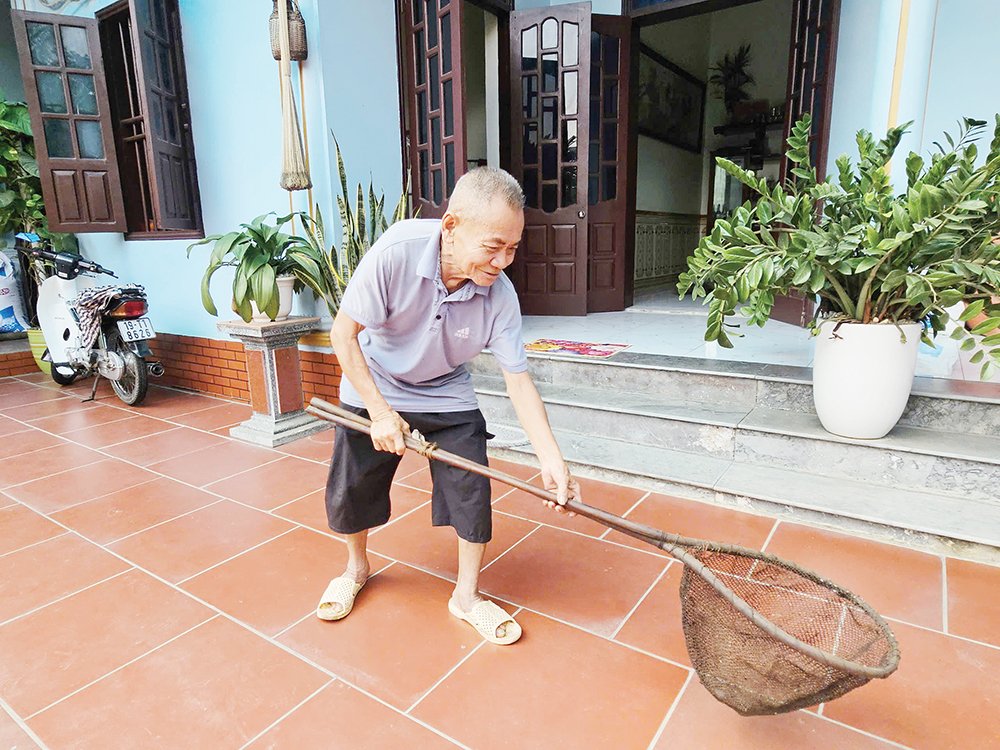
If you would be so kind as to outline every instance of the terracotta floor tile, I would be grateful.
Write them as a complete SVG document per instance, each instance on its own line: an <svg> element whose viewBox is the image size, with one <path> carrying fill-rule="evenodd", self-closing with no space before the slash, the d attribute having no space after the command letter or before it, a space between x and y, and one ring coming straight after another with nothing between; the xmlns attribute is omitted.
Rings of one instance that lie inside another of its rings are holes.
<svg viewBox="0 0 1000 750"><path fill-rule="evenodd" d="M0 411L5 411L12 408L45 401L65 398L64 394L59 391L39 386L25 384L24 388L10 388L5 392L0 392Z"/></svg>
<svg viewBox="0 0 1000 750"><path fill-rule="evenodd" d="M31 426L7 417L0 416L0 437L6 437L13 434L27 431L32 429Z"/></svg>
<svg viewBox="0 0 1000 750"><path fill-rule="evenodd" d="M983 748L1000 746L1000 713L997 709L997 698L1000 694L1000 649L971 642L899 623L891 623L900 645L901 659L898 671L885 680L876 680L826 705L823 714L832 719L913 748Z"/></svg>
<svg viewBox="0 0 1000 750"><path fill-rule="evenodd" d="M117 558L73 534L66 534L0 557L0 622L4 622L126 570L129 566Z"/></svg>
<svg viewBox="0 0 1000 750"><path fill-rule="evenodd" d="M394 479L394 483L421 490L429 493L432 489L432 482L429 468L425 466L424 467L408 474L405 474L397 469L397 472Z"/></svg>
<svg viewBox="0 0 1000 750"><path fill-rule="evenodd" d="M130 418L130 413L125 410L113 407L96 404L92 404L87 408L78 408L79 402L74 399L64 399L54 402L44 402L48 404L60 404L64 402L70 403L70 408L54 415L37 418L31 422L32 426L58 435L104 424L123 421Z"/></svg>
<svg viewBox="0 0 1000 750"><path fill-rule="evenodd" d="M232 440L223 443L194 453L151 464L150 469L191 485L201 487L216 481L281 458L282 453Z"/></svg>
<svg viewBox="0 0 1000 750"><path fill-rule="evenodd" d="M653 494L643 500L627 517L631 520L672 534L743 546L753 549L761 549L776 521L772 519L705 503L657 494ZM670 557L667 553L651 545L615 531L611 531L606 538L627 545Z"/></svg>
<svg viewBox="0 0 1000 750"><path fill-rule="evenodd" d="M949 633L1000 647L1000 572L1000 568L952 558L947 558L948 626Z"/></svg>
<svg viewBox="0 0 1000 750"><path fill-rule="evenodd" d="M8 553L66 533L65 529L32 510L22 505L13 505L0 510L0 556Z"/></svg>
<svg viewBox="0 0 1000 750"><path fill-rule="evenodd" d="M483 591L537 611L580 626L600 635L611 636L669 563L664 559L576 534L543 526L482 572L480 584Z"/></svg>
<svg viewBox="0 0 1000 750"><path fill-rule="evenodd" d="M52 518L99 544L107 544L220 501L218 497L167 478L157 478L151 481L109 494L52 514Z"/></svg>
<svg viewBox="0 0 1000 750"><path fill-rule="evenodd" d="M108 459L50 476L7 489L9 495L42 513L48 514L84 502L156 479L156 474L116 459Z"/></svg>
<svg viewBox="0 0 1000 750"><path fill-rule="evenodd" d="M219 616L34 717L30 724L49 747L64 750L133 750L140 747L193 748L217 750L236 750L329 681L326 675L226 619ZM110 721L109 706L128 709L115 711Z"/></svg>
<svg viewBox="0 0 1000 750"><path fill-rule="evenodd" d="M196 411L185 415L172 417L171 421L179 424L198 429L209 431L238 424L249 419L252 413L252 408L246 404L229 402Z"/></svg>
<svg viewBox="0 0 1000 750"><path fill-rule="evenodd" d="M171 420L176 417L189 414L209 408L228 405L228 402L205 395L181 391L168 388L151 386L146 398L140 405L125 407L134 414L140 414L161 419Z"/></svg>
<svg viewBox="0 0 1000 750"><path fill-rule="evenodd" d="M483 640L469 625L450 615L446 606L454 588L452 584L404 565L395 564L371 578L360 594L349 617L339 621L326 622L314 617L308 618L280 636L278 640L304 656L390 704L405 711Z"/></svg>
<svg viewBox="0 0 1000 750"><path fill-rule="evenodd" d="M105 408L91 402L84 402L78 399L66 398L62 399L52 399L18 407L3 409L3 416L27 422L60 415L74 411Z"/></svg>
<svg viewBox="0 0 1000 750"><path fill-rule="evenodd" d="M413 710L412 714L470 747L480 750L516 747L520 750L560 748L585 748L589 750L646 750L687 678L688 671L527 611L517 616L525 631L520 642L508 648L485 646L477 651ZM502 711L497 707L502 695Z"/></svg>
<svg viewBox="0 0 1000 750"><path fill-rule="evenodd" d="M332 443L328 441L320 441L307 437L286 444L278 447L277 450L287 454L329 465L332 455Z"/></svg>
<svg viewBox="0 0 1000 750"><path fill-rule="evenodd" d="M276 509L272 511L273 514L287 519L327 534L332 533L329 527L327 517L325 505L325 490L320 490Z"/></svg>
<svg viewBox="0 0 1000 750"><path fill-rule="evenodd" d="M223 499L218 503L126 538L109 546L112 550L173 584L200 573L207 568L277 536L293 527L286 521Z"/></svg>
<svg viewBox="0 0 1000 750"><path fill-rule="evenodd" d="M679 589L683 567L680 562L674 562L616 635L614 639L686 666L691 666L683 633Z"/></svg>
<svg viewBox="0 0 1000 750"><path fill-rule="evenodd" d="M326 486L328 471L326 466L292 456L284 456L275 461L248 470L236 475L205 486L206 490L265 510L269 510L309 494Z"/></svg>
<svg viewBox="0 0 1000 750"><path fill-rule="evenodd" d="M607 527L580 516L571 517L554 511L543 504L541 500L521 490L516 490L498 500L493 506L496 510L538 522L575 531L596 537L607 531ZM623 515L641 498L646 494L645 490L615 485L584 478L579 480L583 502L588 505L602 509L618 515ZM540 487L542 481L538 478L531 482Z"/></svg>
<svg viewBox="0 0 1000 750"><path fill-rule="evenodd" d="M330 580L343 572L347 561L347 547L341 541L300 527L185 582L182 587L196 596L269 636L273 636L315 611L317 605ZM392 562L373 553L370 557L373 574Z"/></svg>
<svg viewBox="0 0 1000 750"><path fill-rule="evenodd" d="M813 571L854 592L884 616L939 630L943 624L942 563L938 556L828 531L782 522L777 528L766 551Z"/></svg>
<svg viewBox="0 0 1000 750"><path fill-rule="evenodd" d="M452 527L433 527L431 521L431 506L428 504L422 508L380 529L369 537L369 548L418 568L439 574L454 581L457 576L457 537ZM501 514L493 514L493 540L488 544L484 566L502 554L536 528L537 524Z"/></svg>
<svg viewBox="0 0 1000 750"><path fill-rule="evenodd" d="M800 750L816 748L841 748L853 750L888 750L899 746L869 736L827 720L810 711L798 711L783 715L764 717L743 717L715 699L698 681L694 675L653 750L674 750L678 748L730 748L742 750Z"/></svg>
<svg viewBox="0 0 1000 750"><path fill-rule="evenodd" d="M134 569L0 627L0 689L9 705L22 716L29 716L183 632L217 615L212 610L142 572Z"/></svg>
<svg viewBox="0 0 1000 750"><path fill-rule="evenodd" d="M104 452L141 466L148 466L152 464L196 452L225 442L224 438L205 432L184 427L169 426L168 430L105 448Z"/></svg>
<svg viewBox="0 0 1000 750"><path fill-rule="evenodd" d="M299 750L329 747L331 740L331 716L350 717L350 721L339 722L336 727L337 747L370 750L455 750L456 746L415 721L354 689L338 679L249 746L246 750Z"/></svg>
<svg viewBox="0 0 1000 750"><path fill-rule="evenodd" d="M39 430L28 428L30 429L14 433L5 440L0 441L0 460L4 461L47 448L65 444L64 440L58 437Z"/></svg>
<svg viewBox="0 0 1000 750"><path fill-rule="evenodd" d="M95 451L70 443L66 443L32 453L30 461L7 461L0 472L0 488L11 494L13 486L104 460L106 457Z"/></svg>
<svg viewBox="0 0 1000 750"><path fill-rule="evenodd" d="M0 492L0 508L4 508L18 504L14 500L4 493Z"/></svg>
<svg viewBox="0 0 1000 750"><path fill-rule="evenodd" d="M35 750L40 747L21 727L18 723L0 707L0 747L15 750Z"/></svg>
<svg viewBox="0 0 1000 750"><path fill-rule="evenodd" d="M173 429L171 424L162 420L141 416L131 416L126 419L64 433L65 437L85 446L98 449Z"/></svg>

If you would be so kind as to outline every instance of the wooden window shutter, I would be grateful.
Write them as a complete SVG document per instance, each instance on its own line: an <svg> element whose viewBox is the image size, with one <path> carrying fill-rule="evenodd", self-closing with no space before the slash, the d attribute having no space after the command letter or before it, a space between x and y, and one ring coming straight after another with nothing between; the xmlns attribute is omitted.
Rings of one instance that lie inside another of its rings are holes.
<svg viewBox="0 0 1000 750"><path fill-rule="evenodd" d="M129 0L132 22L132 38L134 58L145 125L147 163L149 168L153 226L148 230L201 230L200 208L195 161L178 11L176 0Z"/></svg>
<svg viewBox="0 0 1000 750"><path fill-rule="evenodd" d="M104 232L125 231L126 223L98 32L98 22L94 19L12 10L11 14L33 134L49 229L60 232Z"/></svg>

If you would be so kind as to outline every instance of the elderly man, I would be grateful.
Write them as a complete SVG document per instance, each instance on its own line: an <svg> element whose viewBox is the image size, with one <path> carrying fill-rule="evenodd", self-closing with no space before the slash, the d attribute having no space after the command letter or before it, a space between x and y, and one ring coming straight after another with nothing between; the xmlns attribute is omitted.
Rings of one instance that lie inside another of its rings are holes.
<svg viewBox="0 0 1000 750"><path fill-rule="evenodd" d="M516 180L503 170L485 167L468 172L457 182L442 220L406 220L392 225L365 255L350 282L331 331L331 341L342 368L341 405L372 420L371 437L338 426L326 496L330 528L346 537L349 554L346 572L331 582L316 611L324 621L346 618L370 571L366 548L368 530L389 521L391 481L404 450L403 433L413 428L443 449L486 465L487 431L465 363L488 347L503 369L507 391L540 462L543 484L558 495L557 509L579 494L550 428L542 402L528 374L517 296L503 271L512 261L523 231L523 194ZM478 581L486 546L492 535L489 479L433 460L432 522L436 526L453 526L458 538L458 580L448 605L451 613L473 625L488 641L505 646L519 639L522 628L498 605L479 596Z"/></svg>

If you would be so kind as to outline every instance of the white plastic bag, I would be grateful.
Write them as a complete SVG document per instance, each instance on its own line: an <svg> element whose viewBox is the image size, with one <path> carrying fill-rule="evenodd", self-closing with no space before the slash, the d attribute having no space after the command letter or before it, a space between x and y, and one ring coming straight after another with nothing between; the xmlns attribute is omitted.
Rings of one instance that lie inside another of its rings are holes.
<svg viewBox="0 0 1000 750"><path fill-rule="evenodd" d="M27 330L29 325L24 314L14 264L5 253L0 252L0 333L13 333Z"/></svg>

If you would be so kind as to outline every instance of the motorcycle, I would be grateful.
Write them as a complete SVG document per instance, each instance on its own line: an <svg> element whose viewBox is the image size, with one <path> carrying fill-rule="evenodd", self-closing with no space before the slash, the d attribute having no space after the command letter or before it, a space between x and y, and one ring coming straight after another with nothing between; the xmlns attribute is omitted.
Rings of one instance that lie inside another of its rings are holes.
<svg viewBox="0 0 1000 750"><path fill-rule="evenodd" d="M117 396L128 405L140 404L146 396L149 375L156 377L164 374L163 364L153 360L147 341L157 336L147 314L148 306L143 287L135 285L96 286L91 278L104 274L118 279L113 272L74 254L57 252L43 246L39 236L29 233L15 235L29 246L20 248L21 252L52 265L55 271L38 285L37 316L47 347L42 360L50 362L51 376L57 384L68 385L78 378L94 375L95 379L89 401L95 398L100 377L106 378Z"/></svg>

